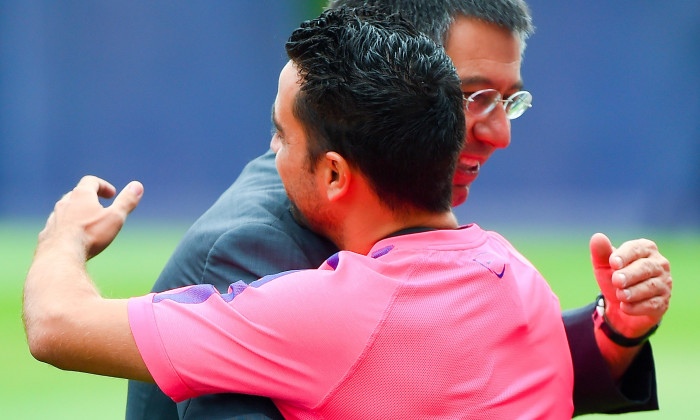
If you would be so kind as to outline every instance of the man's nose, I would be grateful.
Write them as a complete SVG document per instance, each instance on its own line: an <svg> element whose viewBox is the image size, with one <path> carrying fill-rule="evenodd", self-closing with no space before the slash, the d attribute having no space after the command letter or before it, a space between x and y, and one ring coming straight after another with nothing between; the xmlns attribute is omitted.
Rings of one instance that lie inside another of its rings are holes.
<svg viewBox="0 0 700 420"><path fill-rule="evenodd" d="M510 120L506 117L505 110L502 103L499 103L490 113L474 121L473 130L474 137L479 141L489 143L495 148L505 148L509 146L510 142Z"/></svg>
<svg viewBox="0 0 700 420"><path fill-rule="evenodd" d="M273 152L277 153L281 147L281 144L277 136L273 136L270 143L270 148L271 148Z"/></svg>

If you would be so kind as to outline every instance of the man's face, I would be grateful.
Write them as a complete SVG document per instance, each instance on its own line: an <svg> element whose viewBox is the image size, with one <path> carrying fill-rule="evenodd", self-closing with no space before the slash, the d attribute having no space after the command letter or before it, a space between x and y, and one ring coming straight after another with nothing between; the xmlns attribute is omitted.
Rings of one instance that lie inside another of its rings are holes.
<svg viewBox="0 0 700 420"><path fill-rule="evenodd" d="M461 16L451 25L445 45L446 52L451 57L462 83L462 89L466 97L475 92L484 89L497 89L505 99L523 87L520 73L521 59L520 53L521 41L510 32L496 25ZM466 201L471 183L475 180L481 167L496 149L508 147L510 140L510 122L506 117L503 107L499 105L489 114L478 118L466 114L466 143L461 152L453 182L453 206L458 206Z"/></svg>
<svg viewBox="0 0 700 420"><path fill-rule="evenodd" d="M309 161L307 147L307 136L302 124L293 114L292 110L294 101L300 90L300 77L296 67L290 60L280 73L277 96L273 108L272 117L275 131L271 140L271 147L276 153L276 165L288 196L292 205L292 212L298 222L321 234L327 233L326 228L330 223L330 219L327 209L323 203L324 192L321 180Z"/></svg>

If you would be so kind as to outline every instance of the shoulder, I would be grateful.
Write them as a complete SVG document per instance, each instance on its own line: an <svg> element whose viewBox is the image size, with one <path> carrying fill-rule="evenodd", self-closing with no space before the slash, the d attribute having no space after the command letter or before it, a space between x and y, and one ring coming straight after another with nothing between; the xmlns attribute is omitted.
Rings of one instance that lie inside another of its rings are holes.
<svg viewBox="0 0 700 420"><path fill-rule="evenodd" d="M238 247L239 242L247 244L254 240L272 247L267 238L272 237L283 247L297 246L303 240L294 240L298 237L305 239L313 234L298 226L292 218L289 209L290 205L274 164L274 154L269 151L248 163L237 179L215 202L209 209L198 218L185 234L179 247L192 251L200 257L202 253L209 254L217 249L229 246Z"/></svg>
<svg viewBox="0 0 700 420"><path fill-rule="evenodd" d="M252 281L264 275L292 269L317 267L337 249L329 241L298 225L294 220L289 209L290 205L283 186L274 167L274 154L268 152L248 164L234 184L188 229L159 278L154 290L158 291L190 284L213 283L221 290L226 288L230 280Z"/></svg>
<svg viewBox="0 0 700 420"><path fill-rule="evenodd" d="M239 280L248 283L270 274L288 270L318 267L333 250L323 246L322 239L317 239L309 232L307 242L290 234L288 230L276 223L250 221L246 223L236 223L221 231L194 227L186 235L176 249L158 279L155 290L160 291L188 285L205 283L213 285L222 292L232 283ZM311 249L315 243L321 244Z"/></svg>
<svg viewBox="0 0 700 420"><path fill-rule="evenodd" d="M512 262L532 270L537 271L534 265L511 244L510 241L500 234L494 231L484 231L485 235L487 235L489 245L494 248L509 256Z"/></svg>

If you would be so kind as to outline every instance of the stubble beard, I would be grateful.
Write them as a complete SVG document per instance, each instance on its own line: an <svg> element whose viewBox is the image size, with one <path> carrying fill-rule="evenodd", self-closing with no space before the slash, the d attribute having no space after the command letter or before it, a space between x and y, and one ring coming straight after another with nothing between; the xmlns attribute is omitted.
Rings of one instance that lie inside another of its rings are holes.
<svg viewBox="0 0 700 420"><path fill-rule="evenodd" d="M337 245L340 243L340 231L337 227L337 223L335 223L326 210L321 209L319 205L314 205L312 209L308 210L305 214L294 201L290 199L290 212L297 224L311 231L332 241Z"/></svg>

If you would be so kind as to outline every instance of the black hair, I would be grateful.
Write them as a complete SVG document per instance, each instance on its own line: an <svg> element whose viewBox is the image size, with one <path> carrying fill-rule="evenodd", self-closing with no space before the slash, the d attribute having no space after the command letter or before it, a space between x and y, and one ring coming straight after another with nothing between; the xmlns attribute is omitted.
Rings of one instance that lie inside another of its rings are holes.
<svg viewBox="0 0 700 420"><path fill-rule="evenodd" d="M457 159L465 138L465 120L460 82L451 61L442 48L414 28L397 14L389 15L376 8L343 8L325 11L320 17L303 23L291 36L286 45L288 56L296 65L302 79L300 91L295 100L293 112L306 129L310 163L314 162L327 151L335 151L363 173L381 200L393 210L416 208L431 211L450 210L452 179Z"/></svg>

